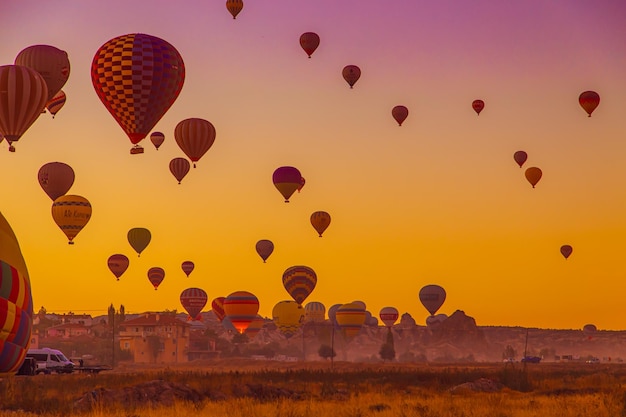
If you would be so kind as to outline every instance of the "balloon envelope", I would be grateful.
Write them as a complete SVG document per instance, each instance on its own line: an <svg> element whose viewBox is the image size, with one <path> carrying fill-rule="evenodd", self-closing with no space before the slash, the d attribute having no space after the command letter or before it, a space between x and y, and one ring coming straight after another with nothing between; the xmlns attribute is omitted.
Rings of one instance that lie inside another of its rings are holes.
<svg viewBox="0 0 626 417"><path fill-rule="evenodd" d="M154 132L150 134L150 140L158 151L159 148L163 143L165 139L164 133L160 132Z"/></svg>
<svg viewBox="0 0 626 417"><path fill-rule="evenodd" d="M302 266L298 265L287 268L284 272L282 278L284 287L287 291L298 304L301 304L308 297L315 287L317 282L317 276L313 269L307 266Z"/></svg>
<svg viewBox="0 0 626 417"><path fill-rule="evenodd" d="M163 280L165 276L165 272L163 268L157 267L153 267L148 270L147 276L148 275L149 280L152 284L153 285L155 290L156 290Z"/></svg>
<svg viewBox="0 0 626 417"><path fill-rule="evenodd" d="M420 290L419 295L420 300L423 305L431 315L434 315L444 302L446 297L446 292L441 286L437 285L426 285Z"/></svg>
<svg viewBox="0 0 626 417"><path fill-rule="evenodd" d="M259 301L255 295L246 291L237 291L226 297L223 304L224 306L225 315L232 323L239 333L243 333L258 313L259 307Z"/></svg>
<svg viewBox="0 0 626 417"><path fill-rule="evenodd" d="M306 322L322 323L325 319L325 306L321 302L317 302L313 301L306 304L304 308L305 315L304 320Z"/></svg>
<svg viewBox="0 0 626 417"><path fill-rule="evenodd" d="M472 107L477 114L478 116L480 113L484 108L485 104L483 100L477 99L472 102Z"/></svg>
<svg viewBox="0 0 626 417"><path fill-rule="evenodd" d="M319 237L322 237L323 232L327 229L331 221L331 218L328 212L322 211L315 211L310 217L310 221L315 230L318 232Z"/></svg>
<svg viewBox="0 0 626 417"><path fill-rule="evenodd" d="M284 334L288 338L294 335L298 330L304 318L304 310L301 305L294 301L288 300L290 301L279 301L274 307L272 311L272 316L273 320L280 332Z"/></svg>
<svg viewBox="0 0 626 417"><path fill-rule="evenodd" d="M89 221L91 217L92 211L91 205L87 199L81 196L75 195L63 195L54 200L51 210L53 219L63 233L67 236L69 244L73 244L73 240Z"/></svg>
<svg viewBox="0 0 626 417"><path fill-rule="evenodd" d="M393 326L398 319L399 315L399 313L397 309L393 307L385 307L380 310L379 315L379 316L381 320L385 325L385 326L389 327Z"/></svg>
<svg viewBox="0 0 626 417"><path fill-rule="evenodd" d="M38 172L38 182L43 190L53 201L67 193L73 184L75 178L75 174L72 168L67 164L60 162L50 162L41 166Z"/></svg>
<svg viewBox="0 0 626 417"><path fill-rule="evenodd" d="M236 19L236 16L240 13L243 8L243 0L227 0L226 3L226 7L233 17L233 19Z"/></svg>
<svg viewBox="0 0 626 417"><path fill-rule="evenodd" d="M188 278L190 274L194 269L195 267L195 264L191 261L185 261L181 264L181 268Z"/></svg>
<svg viewBox="0 0 626 417"><path fill-rule="evenodd" d="M191 118L180 121L177 125L174 132L175 140L180 148L194 164L206 153L210 149L214 142L216 137L216 131L212 123L206 120L198 118Z"/></svg>
<svg viewBox="0 0 626 417"><path fill-rule="evenodd" d="M319 46L320 40L319 36L313 32L304 32L300 37L299 41L302 48L307 54L310 59L313 53L317 48Z"/></svg>
<svg viewBox="0 0 626 417"><path fill-rule="evenodd" d="M258 241L255 246L256 251L261 258L262 258L264 263L265 263L268 258L272 253L274 249L274 243L269 240L264 239Z"/></svg>
<svg viewBox="0 0 626 417"><path fill-rule="evenodd" d="M23 362L30 344L32 327L33 305L29 275L18 241L11 227L4 216L0 212L0 359L0 378L15 374L19 369Z"/></svg>
<svg viewBox="0 0 626 417"><path fill-rule="evenodd" d="M300 172L297 168L289 166L283 166L276 169L273 174L272 179L275 186L285 199L285 202L289 202L289 199L296 190L301 187L302 176Z"/></svg>
<svg viewBox="0 0 626 417"><path fill-rule="evenodd" d="M346 65L342 71L342 75L346 82L349 84L350 88L353 88L354 84L358 81L361 75L361 71L359 67L355 65Z"/></svg>
<svg viewBox="0 0 626 417"><path fill-rule="evenodd" d="M151 233L148 229L144 228L137 227L129 230L127 234L127 238L132 248L140 255L145 248L147 247L151 240Z"/></svg>
<svg viewBox="0 0 626 417"><path fill-rule="evenodd" d="M400 126L401 126L408 116L408 108L404 106L400 105L393 107L392 112L392 116L398 124Z"/></svg>
<svg viewBox="0 0 626 417"><path fill-rule="evenodd" d="M563 245L560 247L560 251L564 258L567 259L568 259L571 254L572 254L573 250L572 246L568 245Z"/></svg>
<svg viewBox="0 0 626 417"><path fill-rule="evenodd" d="M129 258L122 254L115 254L108 257L107 264L109 269L113 273L117 280L120 278L127 269L129 265Z"/></svg>
<svg viewBox="0 0 626 417"><path fill-rule="evenodd" d="M212 310L220 322L224 320L225 314L224 307L223 302L224 304L225 297L218 297L214 299L213 299L211 304Z"/></svg>
<svg viewBox="0 0 626 417"><path fill-rule="evenodd" d="M62 108L66 102L66 95L61 89L55 96L46 103L45 107L50 113L54 117Z"/></svg>
<svg viewBox="0 0 626 417"><path fill-rule="evenodd" d="M524 151L516 151L513 156L514 160L519 166L521 168L526 161L527 159L527 153Z"/></svg>
<svg viewBox="0 0 626 417"><path fill-rule="evenodd" d="M579 97L579 103L583 109L587 112L588 116L591 117L592 112L598 107L600 100L599 94L594 91L586 91L581 93Z"/></svg>
<svg viewBox="0 0 626 417"><path fill-rule="evenodd" d="M98 96L106 108L128 136L132 144L136 144L146 137L175 101L181 91L185 77L185 67L181 56L177 50L165 40L150 35L137 33L119 36L108 41L98 49L92 61L91 70L92 83ZM123 68L123 75L119 74Z"/></svg>
<svg viewBox="0 0 626 417"><path fill-rule="evenodd" d="M347 342L349 342L358 335L365 321L366 316L365 311L359 304L351 303L340 306L337 310L335 316L340 329Z"/></svg>
<svg viewBox="0 0 626 417"><path fill-rule="evenodd" d="M203 289L197 288L186 288L180 295L180 300L181 304L185 309L188 313L192 320L195 320L198 316L207 303L208 299L207 293Z"/></svg>
<svg viewBox="0 0 626 417"><path fill-rule="evenodd" d="M50 101L62 88L68 80L70 73L70 64L67 52L61 50L51 45L33 45L22 50L17 56L15 60L15 65L22 65L30 68L36 71L41 75L45 82L47 87L47 93L46 102Z"/></svg>
<svg viewBox="0 0 626 417"><path fill-rule="evenodd" d="M169 169L173 176L175 177L180 185L182 180L190 170L190 165L189 161L185 158L180 157L176 157L171 160L169 164Z"/></svg>
<svg viewBox="0 0 626 417"><path fill-rule="evenodd" d="M527 180L532 186L534 188L537 183L538 183L542 176L542 172L540 168L534 167L529 167L525 172L525 176Z"/></svg>
<svg viewBox="0 0 626 417"><path fill-rule="evenodd" d="M255 338L257 334L261 331L265 322L265 320L261 316L257 314L253 320L251 321L249 325L244 332L245 335L247 335L249 340L251 340Z"/></svg>

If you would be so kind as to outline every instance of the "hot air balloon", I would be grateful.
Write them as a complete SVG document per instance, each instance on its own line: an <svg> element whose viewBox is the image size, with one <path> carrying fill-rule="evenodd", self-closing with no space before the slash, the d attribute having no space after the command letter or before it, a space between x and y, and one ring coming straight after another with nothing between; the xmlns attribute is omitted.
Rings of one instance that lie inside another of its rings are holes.
<svg viewBox="0 0 626 417"><path fill-rule="evenodd" d="M421 302L428 312L432 315L434 315L444 302L446 297L446 292L441 286L437 285L426 285L420 290L419 294L419 298Z"/></svg>
<svg viewBox="0 0 626 417"><path fill-rule="evenodd" d="M283 196L286 203L289 202L289 199L296 190L301 187L302 177L301 173L297 168L289 166L282 166L275 170L272 177L274 185Z"/></svg>
<svg viewBox="0 0 626 417"><path fill-rule="evenodd" d="M325 319L325 306L321 302L317 302L313 301L315 302L310 302L306 304L304 308L305 316L304 321L307 322L322 323Z"/></svg>
<svg viewBox="0 0 626 417"><path fill-rule="evenodd" d="M176 157L171 160L169 164L169 168L171 173L177 180L180 185L182 180L190 170L190 165L189 161L185 158L180 157Z"/></svg>
<svg viewBox="0 0 626 417"><path fill-rule="evenodd" d="M191 261L185 261L181 264L181 268L188 278L190 274L194 269L195 267L195 264Z"/></svg>
<svg viewBox="0 0 626 417"><path fill-rule="evenodd" d="M258 241L255 246L256 250L256 251L261 258L262 258L264 263L265 263L269 256L270 256L274 249L274 244L269 240L267 240L263 239Z"/></svg>
<svg viewBox="0 0 626 417"><path fill-rule="evenodd" d="M33 313L33 304L28 270L17 239L11 227L4 216L0 213L0 360L0 378L15 374L21 366L30 345Z"/></svg>
<svg viewBox="0 0 626 417"><path fill-rule="evenodd" d="M155 290L157 290L159 285L160 285L163 280L165 276L165 272L163 268L157 267L152 267L148 270L147 275L149 280L152 284L153 285Z"/></svg>
<svg viewBox="0 0 626 417"><path fill-rule="evenodd" d="M393 107L392 112L392 116L398 124L400 126L401 126L408 116L408 108L404 106L400 105Z"/></svg>
<svg viewBox="0 0 626 417"><path fill-rule="evenodd" d="M542 172L540 168L534 167L529 167L525 172L525 176L528 181L532 186L534 188L537 183L538 183L542 176Z"/></svg>
<svg viewBox="0 0 626 417"><path fill-rule="evenodd" d="M448 318L446 314L443 314L439 313L441 314L432 315L427 317L426 320L426 324L428 327L435 326L440 324Z"/></svg>
<svg viewBox="0 0 626 417"><path fill-rule="evenodd" d="M568 245L563 245L560 247L560 251L564 258L567 260L571 254L572 254L573 250L572 246Z"/></svg>
<svg viewBox="0 0 626 417"><path fill-rule="evenodd" d="M155 147L157 151L162 144L163 144L165 137L165 135L161 132L154 132L150 134L150 140L153 144Z"/></svg>
<svg viewBox="0 0 626 417"><path fill-rule="evenodd" d="M139 256L146 247L147 247L151 240L151 233L148 229L139 227L130 229L127 234L127 238L132 248L137 252Z"/></svg>
<svg viewBox="0 0 626 417"><path fill-rule="evenodd" d="M591 340L597 331L597 327L593 324L587 324L583 326L583 334L589 339L587 340Z"/></svg>
<svg viewBox="0 0 626 417"><path fill-rule="evenodd" d="M300 304L290 300L291 301L279 301L274 307L272 311L272 317L274 322L282 334L289 338L297 332L304 318L304 310Z"/></svg>
<svg viewBox="0 0 626 417"><path fill-rule="evenodd" d="M54 118L57 113L59 112L66 102L66 95L61 89L54 97L47 102L45 106L52 116Z"/></svg>
<svg viewBox="0 0 626 417"><path fill-rule="evenodd" d="M225 316L224 308L223 304L225 299L225 297L218 297L214 299L213 299L211 304L212 310L220 322L222 322Z"/></svg>
<svg viewBox="0 0 626 417"><path fill-rule="evenodd" d="M581 106L587 113L590 118L592 113L598 106L600 101L600 95L594 91L585 91L579 95L579 102Z"/></svg>
<svg viewBox="0 0 626 417"><path fill-rule="evenodd" d="M354 84L357 82L361 75L361 71L359 67L355 65L348 65L343 68L342 73L343 78L344 78L351 88L353 88Z"/></svg>
<svg viewBox="0 0 626 417"><path fill-rule="evenodd" d="M244 332L244 334L249 337L247 338L250 340L254 339L259 332L260 332L263 327L265 320L261 316L257 314L253 320L251 321L249 325Z"/></svg>
<svg viewBox="0 0 626 417"><path fill-rule="evenodd" d="M129 258L122 254L115 254L108 257L107 264L109 269L113 273L117 280L120 278L127 269L129 265Z"/></svg>
<svg viewBox="0 0 626 417"><path fill-rule="evenodd" d="M323 211L315 211L310 217L310 221L315 230L317 231L320 237L322 237L323 232L327 229L331 221L331 217L327 212Z"/></svg>
<svg viewBox="0 0 626 417"><path fill-rule="evenodd" d="M353 303L349 303L340 306L336 311L335 318L336 316L336 321L345 339L348 343L358 335L365 321L366 314L365 313L365 309L362 309L360 305Z"/></svg>
<svg viewBox="0 0 626 417"><path fill-rule="evenodd" d="M331 322L335 325L337 324L336 317L336 311L344 304L333 304L328 310L328 317Z"/></svg>
<svg viewBox="0 0 626 417"><path fill-rule="evenodd" d="M527 153L523 151L516 151L513 156L513 157L515 161L519 166L521 168L526 161L527 159Z"/></svg>
<svg viewBox="0 0 626 417"><path fill-rule="evenodd" d="M477 99L472 102L472 107L475 112L476 112L478 116L480 113L484 108L485 104L483 100Z"/></svg>
<svg viewBox="0 0 626 417"><path fill-rule="evenodd" d="M384 323L386 327L391 328L399 318L399 313L397 309L393 307L385 307L380 310L379 314L380 320Z"/></svg>
<svg viewBox="0 0 626 417"><path fill-rule="evenodd" d="M259 302L256 296L249 292L245 291L237 291L226 297L223 303L225 315L232 323L239 333L243 333L258 313L259 307Z"/></svg>
<svg viewBox="0 0 626 417"><path fill-rule="evenodd" d="M185 75L185 67L181 55L172 45L160 38L145 34L128 34L111 39L98 49L93 59L91 67L91 77L94 88L101 101L135 146L130 153L141 153L138 143L144 139L175 101L183 86Z"/></svg>
<svg viewBox="0 0 626 417"><path fill-rule="evenodd" d="M53 219L63 233L67 236L69 244L74 244L73 240L89 221L91 217L92 211L91 205L87 199L81 196L75 195L63 195L54 200L51 210Z"/></svg>
<svg viewBox="0 0 626 417"><path fill-rule="evenodd" d="M174 133L175 139L180 148L188 157L193 163L194 169L196 166L196 162L208 151L215 141L216 131L214 127L209 121L198 118L189 118L178 123Z"/></svg>
<svg viewBox="0 0 626 417"><path fill-rule="evenodd" d="M37 71L27 67L15 65L0 66L0 113L0 133L12 147L12 143L18 141L44 110L47 99L48 91L45 81Z"/></svg>
<svg viewBox="0 0 626 417"><path fill-rule="evenodd" d="M294 300L299 304L301 304L308 297L315 287L317 282L317 276L313 269L307 266L291 266L284 271L282 279L284 287Z"/></svg>
<svg viewBox="0 0 626 417"><path fill-rule="evenodd" d="M66 194L73 184L75 178L75 174L72 168L67 164L60 162L50 162L41 166L38 172L38 182L45 193L54 201L59 197Z"/></svg>
<svg viewBox="0 0 626 417"><path fill-rule="evenodd" d="M233 17L233 19L236 19L236 16L240 13L243 8L243 0L227 0L226 3L226 7Z"/></svg>
<svg viewBox="0 0 626 417"><path fill-rule="evenodd" d="M297 190L298 192L299 193L304 186L306 182L304 177L301 177L300 184L300 185Z"/></svg>
<svg viewBox="0 0 626 417"><path fill-rule="evenodd" d="M319 46L320 40L319 36L313 32L304 32L300 37L299 41L302 48L307 54L309 59L313 53L317 48Z"/></svg>
<svg viewBox="0 0 626 417"><path fill-rule="evenodd" d="M28 67L38 72L43 78L47 87L47 93L46 102L50 101L62 88L68 80L70 73L70 64L67 52L61 50L53 46L47 45L33 45L22 50L17 56L15 60L15 65L20 65Z"/></svg>
<svg viewBox="0 0 626 417"><path fill-rule="evenodd" d="M200 313L207 303L208 299L207 293L203 289L197 288L187 288L181 292L180 296L180 300L181 304L185 309L193 321L198 317Z"/></svg>

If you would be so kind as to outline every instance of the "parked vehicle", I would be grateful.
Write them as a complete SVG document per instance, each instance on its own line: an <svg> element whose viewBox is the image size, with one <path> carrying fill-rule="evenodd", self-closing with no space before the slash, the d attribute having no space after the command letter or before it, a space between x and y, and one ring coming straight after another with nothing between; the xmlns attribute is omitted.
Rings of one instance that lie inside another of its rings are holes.
<svg viewBox="0 0 626 417"><path fill-rule="evenodd" d="M25 357L23 362L17 373L17 375L35 375L36 369L37 369L37 365L36 360L32 357Z"/></svg>
<svg viewBox="0 0 626 417"><path fill-rule="evenodd" d="M59 350L48 348L43 348L41 349L29 349L26 355L26 358L33 358L36 362L36 366L35 373L38 374L42 373L49 374L53 372L58 373L70 373L74 371L75 364L72 362Z"/></svg>

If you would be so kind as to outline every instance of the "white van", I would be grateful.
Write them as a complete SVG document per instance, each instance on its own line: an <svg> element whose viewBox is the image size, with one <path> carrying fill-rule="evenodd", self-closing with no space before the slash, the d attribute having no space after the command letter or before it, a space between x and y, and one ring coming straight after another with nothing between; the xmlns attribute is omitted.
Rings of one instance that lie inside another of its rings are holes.
<svg viewBox="0 0 626 417"><path fill-rule="evenodd" d="M42 373L49 374L53 372L60 373L70 373L73 371L75 364L68 359L61 351L55 349L45 348L39 349L29 349L25 357L31 357L35 359L36 363L36 368L35 373Z"/></svg>

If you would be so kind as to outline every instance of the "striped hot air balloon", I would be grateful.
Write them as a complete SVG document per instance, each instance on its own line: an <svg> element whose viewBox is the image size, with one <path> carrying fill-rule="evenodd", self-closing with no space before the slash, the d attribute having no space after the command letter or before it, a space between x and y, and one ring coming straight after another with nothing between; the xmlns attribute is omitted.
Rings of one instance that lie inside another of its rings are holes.
<svg viewBox="0 0 626 417"><path fill-rule="evenodd" d="M317 276L314 270L307 266L298 265L287 268L284 272L282 277L283 285L286 290L297 303L300 304L309 296L315 287L317 282Z"/></svg>
<svg viewBox="0 0 626 417"><path fill-rule="evenodd" d="M379 315L380 319L385 325L385 326L389 328L395 324L399 317L399 313L397 309L393 307L385 307L380 310Z"/></svg>
<svg viewBox="0 0 626 417"><path fill-rule="evenodd" d="M237 291L226 297L223 304L225 315L232 323L239 333L243 333L254 319L258 313L259 307L259 301L255 295L246 291Z"/></svg>
<svg viewBox="0 0 626 417"><path fill-rule="evenodd" d="M301 305L294 301L288 300L290 301L279 301L274 307L272 311L272 317L274 322L282 334L289 338L297 332L304 319L304 310Z"/></svg>
<svg viewBox="0 0 626 417"><path fill-rule="evenodd" d="M251 340L255 338L257 334L261 331L265 322L265 320L261 316L257 314L253 320L251 322L244 332L245 335L247 335L249 340Z"/></svg>
<svg viewBox="0 0 626 417"><path fill-rule="evenodd" d="M354 303L348 303L339 307L335 313L336 321L346 341L349 342L358 335L365 321L366 315L365 309L363 309L361 305Z"/></svg>
<svg viewBox="0 0 626 417"><path fill-rule="evenodd" d="M123 274L127 269L129 265L129 261L128 257L122 254L114 254L109 257L107 261L108 268L109 268L118 281Z"/></svg>
<svg viewBox="0 0 626 417"><path fill-rule="evenodd" d="M207 303L208 299L207 293L203 289L197 288L187 288L181 292L180 296L180 300L181 304L185 309L188 313L192 320L196 320L200 313Z"/></svg>
<svg viewBox="0 0 626 417"><path fill-rule="evenodd" d="M61 90L53 97L47 102L45 106L52 116L54 118L57 113L62 109L66 102L67 97L65 93Z"/></svg>
<svg viewBox="0 0 626 417"><path fill-rule="evenodd" d="M165 139L165 135L161 132L154 132L150 134L150 140L157 150L159 149L159 148L163 143Z"/></svg>
<svg viewBox="0 0 626 417"><path fill-rule="evenodd" d="M47 93L46 102L50 101L62 88L68 80L70 73L70 64L67 52L50 45L32 45L20 51L15 60L15 64L28 67L36 71L41 75L45 82L47 87Z"/></svg>
<svg viewBox="0 0 626 417"><path fill-rule="evenodd" d="M169 164L169 169L173 176L175 177L179 184L181 184L182 179L187 175L190 170L190 165L189 161L185 158L180 157L176 157L171 160Z"/></svg>
<svg viewBox="0 0 626 417"><path fill-rule="evenodd" d="M313 227L318 233L319 237L322 237L323 232L327 229L330 224L331 220L330 214L324 211L317 211L312 213L310 217L310 221Z"/></svg>
<svg viewBox="0 0 626 417"><path fill-rule="evenodd" d="M152 267L148 270L147 275L149 280L153 286L156 291L163 280L165 276L165 272L163 268L157 267Z"/></svg>
<svg viewBox="0 0 626 417"><path fill-rule="evenodd" d="M226 3L226 7L229 12L233 17L233 19L236 19L236 16L240 13L243 8L244 4L243 5L243 0L227 0Z"/></svg>
<svg viewBox="0 0 626 417"><path fill-rule="evenodd" d="M108 41L97 50L92 61L91 70L92 83L98 96L106 108L128 136L132 144L136 145L145 138L172 105L182 89L185 77L185 67L182 57L176 49L166 41L154 36L139 33L119 36Z"/></svg>
<svg viewBox="0 0 626 417"><path fill-rule="evenodd" d="M84 197L76 195L63 195L54 200L51 210L53 219L58 226L68 239L68 244L74 244L73 240L89 221L92 214L92 207L89 201Z"/></svg>
<svg viewBox="0 0 626 417"><path fill-rule="evenodd" d="M225 317L224 304L225 297L218 297L214 299L213 299L211 304L212 310L220 322L222 322Z"/></svg>
<svg viewBox="0 0 626 417"><path fill-rule="evenodd" d="M300 188L302 184L302 176L300 172L297 168L289 166L283 166L276 169L273 174L272 178L274 185L282 195L287 203L294 192Z"/></svg>
<svg viewBox="0 0 626 417"><path fill-rule="evenodd" d="M305 313L304 322L310 322L319 323L324 322L325 318L325 306L320 302L313 301L306 304L304 308Z"/></svg>
<svg viewBox="0 0 626 417"><path fill-rule="evenodd" d="M198 118L191 118L180 121L175 128L174 134L176 142L180 148L193 163L193 167L196 168L196 162L210 149L214 142L216 137L216 130L212 123L206 120Z"/></svg>
<svg viewBox="0 0 626 417"><path fill-rule="evenodd" d="M22 364L30 344L33 312L33 305L29 275L18 241L11 227L4 216L0 212L0 378L16 373Z"/></svg>

